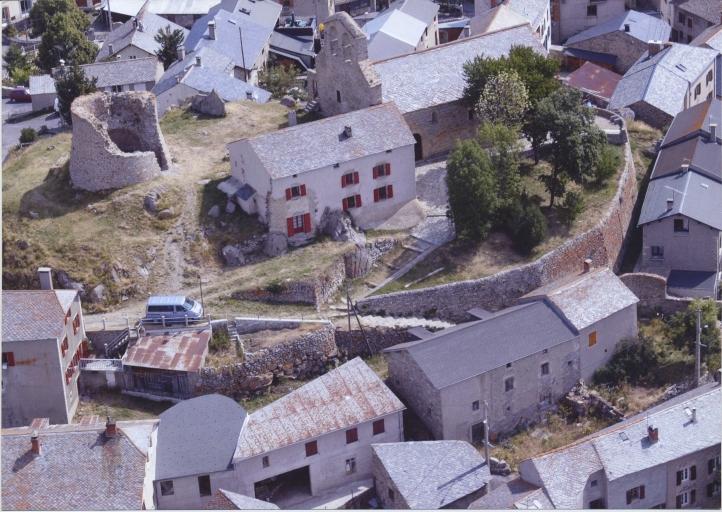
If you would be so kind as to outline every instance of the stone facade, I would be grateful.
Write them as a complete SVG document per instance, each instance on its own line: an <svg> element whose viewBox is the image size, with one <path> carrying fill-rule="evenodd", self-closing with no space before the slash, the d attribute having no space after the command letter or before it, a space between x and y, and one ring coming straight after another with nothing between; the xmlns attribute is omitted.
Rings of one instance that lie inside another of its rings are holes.
<svg viewBox="0 0 722 512"><path fill-rule="evenodd" d="M591 27L605 22L624 13L626 6L625 0L610 0L605 2L591 3L587 0L551 0L551 40L553 44L560 44L570 37ZM588 8L594 6L593 10Z"/></svg>
<svg viewBox="0 0 722 512"><path fill-rule="evenodd" d="M670 315L680 311L686 310L693 299L687 298L681 298L669 296L666 291L667 283L666 278L656 274L642 273L630 273L619 276L624 283L640 300L638 304L638 311L641 316L650 317L658 314ZM722 308L722 301L717 302Z"/></svg>
<svg viewBox="0 0 722 512"><path fill-rule="evenodd" d="M363 331L355 330L350 331L337 329L335 335L335 340L340 354L346 359L351 359L358 356L364 357L378 353L387 348L413 340L407 329L379 327L365 327ZM356 320L352 319L352 326Z"/></svg>
<svg viewBox="0 0 722 512"><path fill-rule="evenodd" d="M226 113L225 104L223 100L214 89L208 94L199 94L193 97L191 101L191 108L195 111L213 117L225 117Z"/></svg>
<svg viewBox="0 0 722 512"><path fill-rule="evenodd" d="M636 179L636 173L629 143L625 147L625 167L619 179L616 193L607 210L595 227L567 242L533 262L484 278L453 283L416 290L398 292L368 297L357 302L361 312L395 316L436 317L456 322L470 319L467 311L475 307L491 310L497 310L511 305L521 296L561 277L581 271L583 260L590 258L594 267L608 266L617 271L621 263L638 191Z"/></svg>
<svg viewBox="0 0 722 512"><path fill-rule="evenodd" d="M70 165L70 175L73 187L94 191L120 188L152 179L170 167L170 156L159 126L154 94L147 92L128 92L117 94L95 93L77 98L72 105L73 132Z"/></svg>
<svg viewBox="0 0 722 512"><path fill-rule="evenodd" d="M455 101L428 108L405 113L404 117L417 142L416 151L417 159L421 158L425 159L451 151L458 140L473 138L478 128L478 121L471 110L460 101Z"/></svg>
<svg viewBox="0 0 722 512"><path fill-rule="evenodd" d="M648 48L647 42L643 41L631 36L623 31L620 30L570 44L568 47L617 56L614 70L620 74L625 74L628 70Z"/></svg>

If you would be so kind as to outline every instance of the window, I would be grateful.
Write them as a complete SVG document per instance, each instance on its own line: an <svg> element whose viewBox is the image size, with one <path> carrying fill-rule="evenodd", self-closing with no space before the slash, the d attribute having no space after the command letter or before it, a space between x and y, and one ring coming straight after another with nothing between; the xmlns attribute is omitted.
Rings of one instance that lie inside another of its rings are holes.
<svg viewBox="0 0 722 512"><path fill-rule="evenodd" d="M211 491L210 475L203 475L198 477L198 481L199 491L200 496L209 496L212 494Z"/></svg>
<svg viewBox="0 0 722 512"><path fill-rule="evenodd" d="M169 496L174 494L173 481L171 480L160 481L160 491L162 496Z"/></svg>
<svg viewBox="0 0 722 512"><path fill-rule="evenodd" d="M389 488L388 491L388 498L393 501L395 498L395 494L393 489Z"/></svg>
<svg viewBox="0 0 722 512"><path fill-rule="evenodd" d="M373 168L373 179L376 179L380 177L387 176L391 174L390 164L388 163L378 165Z"/></svg>
<svg viewBox="0 0 722 512"><path fill-rule="evenodd" d="M510 362L506 364L506 368L510 368L512 367L512 363Z"/></svg>
<svg viewBox="0 0 722 512"><path fill-rule="evenodd" d="M597 332L593 331L589 333L588 338L588 346L590 347L594 346L597 342Z"/></svg>
<svg viewBox="0 0 722 512"><path fill-rule="evenodd" d="M688 232L689 230L689 224L688 220L681 218L676 218L678 219L674 219L674 232Z"/></svg>
<svg viewBox="0 0 722 512"><path fill-rule="evenodd" d="M679 487L683 482L690 480L696 480L696 466L692 464L692 466L684 468L676 472L676 483Z"/></svg>
<svg viewBox="0 0 722 512"><path fill-rule="evenodd" d="M664 247L662 246L651 246L651 258L656 259L663 259L664 257Z"/></svg>
<svg viewBox="0 0 722 512"><path fill-rule="evenodd" d="M683 13L678 13L678 22L684 25L685 21L685 17Z"/></svg>
<svg viewBox="0 0 722 512"><path fill-rule="evenodd" d="M137 56L133 55L130 55L129 58L130 60L134 60L137 59Z"/></svg>
<svg viewBox="0 0 722 512"><path fill-rule="evenodd" d="M346 430L346 444L350 444L358 441L358 433L357 428L351 428L353 429Z"/></svg>
<svg viewBox="0 0 722 512"><path fill-rule="evenodd" d="M708 85L713 79L713 71L711 70L707 72L706 79L706 85Z"/></svg>
<svg viewBox="0 0 722 512"><path fill-rule="evenodd" d="M353 208L357 208L362 206L361 196L357 194L357 195L350 196L342 199L342 206L343 210L347 210Z"/></svg>
<svg viewBox="0 0 722 512"><path fill-rule="evenodd" d="M115 85L111 86L111 92L113 93L117 93L122 92L122 86L120 85Z"/></svg>
<svg viewBox="0 0 722 512"><path fill-rule="evenodd" d="M587 16L592 17L597 16L597 6L595 5L588 5L587 8Z"/></svg>
<svg viewBox="0 0 722 512"><path fill-rule="evenodd" d="M696 493L695 489L690 491L686 491L676 496L676 508L681 508L686 507L695 503L696 499Z"/></svg>
<svg viewBox="0 0 722 512"><path fill-rule="evenodd" d="M372 425L373 431L373 435L377 435L381 434L385 432L385 426L384 419L380 419L373 422L373 427Z"/></svg>
<svg viewBox="0 0 722 512"><path fill-rule="evenodd" d="M303 184L295 186L286 189L285 193L286 197L286 201L297 197L306 196L306 186Z"/></svg>
<svg viewBox="0 0 722 512"><path fill-rule="evenodd" d="M695 88L694 94L695 98L696 99L701 93L701 84L697 84Z"/></svg>
<svg viewBox="0 0 722 512"><path fill-rule="evenodd" d="M393 187L391 184L386 186L374 189L374 202L378 202L384 200L393 198Z"/></svg>
<svg viewBox="0 0 722 512"><path fill-rule="evenodd" d="M5 368L15 366L14 353L12 352L3 352L2 355L2 367Z"/></svg>
<svg viewBox="0 0 722 512"><path fill-rule="evenodd" d="M269 456L263 456L262 461L262 467L265 468L269 467L270 465L270 463Z"/></svg>
<svg viewBox="0 0 722 512"><path fill-rule="evenodd" d="M311 223L310 214L306 214L298 215L291 217L287 218L287 226L288 236L292 236L299 233L307 233L311 232Z"/></svg>
<svg viewBox="0 0 722 512"><path fill-rule="evenodd" d="M80 314L78 313L73 320L72 327L73 325L73 330L74 334L77 334L80 326Z"/></svg>
<svg viewBox="0 0 722 512"><path fill-rule="evenodd" d="M480 408L480 403L478 400L472 402L472 410L475 411L479 410Z"/></svg>
<svg viewBox="0 0 722 512"><path fill-rule="evenodd" d="M606 508L605 505L604 500L603 498L599 498L590 502L588 508L593 509L602 509Z"/></svg>
<svg viewBox="0 0 722 512"><path fill-rule="evenodd" d="M541 365L541 374L544 375L548 375L549 373L549 364L550 363L546 362Z"/></svg>
<svg viewBox="0 0 722 512"><path fill-rule="evenodd" d="M337 90L336 93L336 98L338 103L341 103L341 94L339 90Z"/></svg>
<svg viewBox="0 0 722 512"><path fill-rule="evenodd" d="M688 19L687 17L687 26L688 28L692 28L693 24L693 20L690 16Z"/></svg>
<svg viewBox="0 0 722 512"><path fill-rule="evenodd" d="M345 465L346 473L347 474L351 474L356 472L356 462L355 458L349 458L351 459L346 459Z"/></svg>
<svg viewBox="0 0 722 512"><path fill-rule="evenodd" d="M629 504L636 500L643 500L645 497L645 486L643 485L631 489L627 491L626 496L626 503Z"/></svg>
<svg viewBox="0 0 722 512"><path fill-rule="evenodd" d="M305 447L306 457L309 457L317 454L318 452L317 441L306 442Z"/></svg>
<svg viewBox="0 0 722 512"><path fill-rule="evenodd" d="M431 117L431 123L433 124L437 124L438 122L438 115L436 111L433 111Z"/></svg>
<svg viewBox="0 0 722 512"><path fill-rule="evenodd" d="M570 368L572 366L573 362L574 361L570 360L568 362L567 360L567 364Z"/></svg>
<svg viewBox="0 0 722 512"><path fill-rule="evenodd" d="M710 482L706 487L706 493L707 497L715 497L720 495L720 483L714 482Z"/></svg>
<svg viewBox="0 0 722 512"><path fill-rule="evenodd" d="M514 380L513 376L508 378L504 380L505 391L507 392L513 390L514 386Z"/></svg>
<svg viewBox="0 0 722 512"><path fill-rule="evenodd" d="M346 174L342 175L341 180L341 188L348 186L359 183L359 172L351 172Z"/></svg>
<svg viewBox="0 0 722 512"><path fill-rule="evenodd" d="M595 479L590 482L590 486L593 487L597 487L598 484L598 480Z"/></svg>
<svg viewBox="0 0 722 512"><path fill-rule="evenodd" d="M719 455L714 458L708 460L708 474L712 474L715 470L719 470L721 466L720 465L720 457Z"/></svg>

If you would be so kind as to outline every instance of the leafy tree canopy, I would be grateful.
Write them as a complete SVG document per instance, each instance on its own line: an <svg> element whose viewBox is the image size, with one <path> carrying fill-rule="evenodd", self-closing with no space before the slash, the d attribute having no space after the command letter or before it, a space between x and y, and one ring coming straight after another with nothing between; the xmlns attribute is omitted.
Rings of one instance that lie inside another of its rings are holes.
<svg viewBox="0 0 722 512"><path fill-rule="evenodd" d="M62 58L68 65L93 63L98 51L96 45L87 39L82 31L75 27L72 21L72 15L64 12L53 17L48 24L41 41L38 52L38 66L46 72L59 65Z"/></svg>
<svg viewBox="0 0 722 512"><path fill-rule="evenodd" d="M73 0L36 0L29 14L34 36L40 36L45 33L52 19L56 16L63 14L68 15L64 18L64 22L83 33L89 26L89 21L87 17L77 6Z"/></svg>
<svg viewBox="0 0 722 512"><path fill-rule="evenodd" d="M77 64L66 68L57 75L55 83L58 100L60 114L65 122L72 125L72 119L70 110L72 103L77 97L97 91L96 90L96 78L90 79L86 77L82 68Z"/></svg>
<svg viewBox="0 0 722 512"><path fill-rule="evenodd" d="M476 113L483 120L492 123L498 123L513 126L520 126L530 105L527 90L516 71L501 71L497 74L490 77L486 82L476 105Z"/></svg>
<svg viewBox="0 0 722 512"><path fill-rule="evenodd" d="M155 41L159 43L161 47L156 50L156 54L163 64L164 69L168 69L169 66L178 59L178 48L182 46L184 42L184 35L183 30L177 29L171 30L170 24L164 28L160 29L154 37Z"/></svg>

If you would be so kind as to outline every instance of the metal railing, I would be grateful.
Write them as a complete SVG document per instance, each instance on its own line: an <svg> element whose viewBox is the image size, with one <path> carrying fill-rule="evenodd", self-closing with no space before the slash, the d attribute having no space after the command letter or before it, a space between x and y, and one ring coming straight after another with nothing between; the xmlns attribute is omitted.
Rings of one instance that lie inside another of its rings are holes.
<svg viewBox="0 0 722 512"><path fill-rule="evenodd" d="M119 359L95 359L81 358L79 364L79 370L96 371L122 371L123 369L122 361Z"/></svg>

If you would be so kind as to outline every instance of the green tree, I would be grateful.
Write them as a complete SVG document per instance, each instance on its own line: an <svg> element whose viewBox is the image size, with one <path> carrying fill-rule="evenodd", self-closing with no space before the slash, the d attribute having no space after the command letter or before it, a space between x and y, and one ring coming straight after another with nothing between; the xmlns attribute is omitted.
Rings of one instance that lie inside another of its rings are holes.
<svg viewBox="0 0 722 512"><path fill-rule="evenodd" d="M447 162L447 175L446 179L448 191L451 216L454 220L457 236L462 239L473 241L479 241L485 239L491 230L493 218L497 207L496 184L491 162L487 153L473 140L458 141Z"/></svg>
<svg viewBox="0 0 722 512"><path fill-rule="evenodd" d="M31 66L31 61L19 45L10 45L4 57L6 68L11 75L14 69L25 69Z"/></svg>
<svg viewBox="0 0 722 512"><path fill-rule="evenodd" d="M568 191L564 197L563 207L564 219L570 227L583 211L585 207L585 201L583 196L580 192Z"/></svg>
<svg viewBox="0 0 722 512"><path fill-rule="evenodd" d="M520 126L530 105L527 90L516 71L502 71L490 77L486 82L475 108L477 115L483 120L492 123L498 123L513 126Z"/></svg>
<svg viewBox="0 0 722 512"><path fill-rule="evenodd" d="M295 86L297 73L293 65L275 65L263 70L259 73L259 86L271 92L273 98L279 99L286 95L291 88Z"/></svg>
<svg viewBox="0 0 722 512"><path fill-rule="evenodd" d="M96 90L96 78L88 79L85 75L82 68L78 64L65 68L56 78L55 84L58 100L59 113L65 122L72 125L72 119L70 110L72 103L77 97L97 91Z"/></svg>
<svg viewBox="0 0 722 512"><path fill-rule="evenodd" d="M29 127L27 128L23 128L20 135L19 140L20 143L29 143L34 142L37 138L37 133L35 129Z"/></svg>
<svg viewBox="0 0 722 512"><path fill-rule="evenodd" d="M178 48L182 46L184 42L184 35L183 30L179 29L171 30L170 24L164 28L160 29L154 37L155 41L161 45L156 51L156 54L163 64L164 69L168 69L169 66L178 59Z"/></svg>
<svg viewBox="0 0 722 512"><path fill-rule="evenodd" d="M530 254L534 248L546 238L547 234L547 223L546 218L537 204L528 200L519 211L521 215L515 220L512 234L513 244L516 250L523 254Z"/></svg>
<svg viewBox="0 0 722 512"><path fill-rule="evenodd" d="M521 145L519 141L519 132L513 128L502 124L482 123L478 131L478 140L481 147L486 150L496 174L496 191L500 209L504 209L511 203L519 201L521 190L520 157Z"/></svg>
<svg viewBox="0 0 722 512"><path fill-rule="evenodd" d="M615 148L608 144L606 144L601 152L600 157L594 170L593 180L596 186L600 186L604 185L615 174L622 164L622 160L620 154Z"/></svg>
<svg viewBox="0 0 722 512"><path fill-rule="evenodd" d="M697 299L692 302L685 311L678 312L669 319L669 335L674 346L679 349L684 349L687 353L695 354L697 315L697 308L701 308L701 322L702 326L701 337L701 343L706 346L701 350L709 370L714 371L720 368L720 331L717 321L720 316L720 308L712 299Z"/></svg>
<svg viewBox="0 0 722 512"><path fill-rule="evenodd" d="M83 32L89 27L89 21L87 17L77 6L73 0L36 0L34 3L29 15L33 31L35 37L43 35L54 18L59 15L65 15L64 20L71 27Z"/></svg>
<svg viewBox="0 0 722 512"><path fill-rule="evenodd" d="M68 64L85 64L93 62L98 51L96 45L87 39L82 31L76 28L71 20L72 16L66 13L62 13L55 16L50 20L42 37L38 52L38 66L48 73L63 60Z"/></svg>

